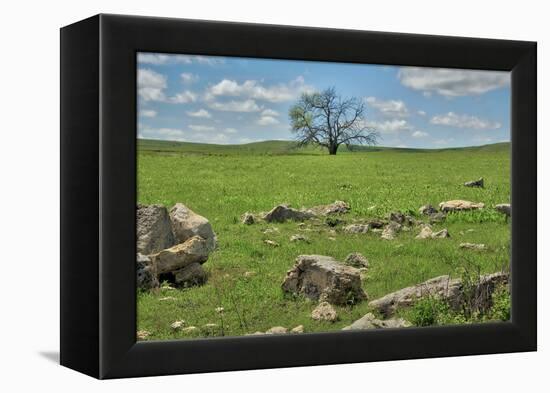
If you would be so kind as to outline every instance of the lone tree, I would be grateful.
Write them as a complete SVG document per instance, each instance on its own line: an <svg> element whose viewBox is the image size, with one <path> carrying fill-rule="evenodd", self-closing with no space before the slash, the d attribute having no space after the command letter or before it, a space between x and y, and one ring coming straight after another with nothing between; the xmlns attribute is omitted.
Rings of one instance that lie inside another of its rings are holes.
<svg viewBox="0 0 550 393"><path fill-rule="evenodd" d="M327 148L330 155L336 155L339 146L343 144L350 148L355 144L376 145L379 135L373 128L366 126L364 116L364 105L362 101L354 97L344 99L336 94L335 88L329 88L321 92L304 93L295 105L290 108L289 113L292 129L300 145L315 144Z"/></svg>

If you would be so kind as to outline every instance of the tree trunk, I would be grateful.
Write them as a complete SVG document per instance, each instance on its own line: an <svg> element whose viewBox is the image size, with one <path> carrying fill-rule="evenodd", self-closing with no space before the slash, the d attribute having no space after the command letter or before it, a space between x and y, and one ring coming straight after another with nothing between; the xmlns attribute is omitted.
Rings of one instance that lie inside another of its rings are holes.
<svg viewBox="0 0 550 393"><path fill-rule="evenodd" d="M336 155L338 147L338 145L336 144L331 144L329 147L329 155Z"/></svg>

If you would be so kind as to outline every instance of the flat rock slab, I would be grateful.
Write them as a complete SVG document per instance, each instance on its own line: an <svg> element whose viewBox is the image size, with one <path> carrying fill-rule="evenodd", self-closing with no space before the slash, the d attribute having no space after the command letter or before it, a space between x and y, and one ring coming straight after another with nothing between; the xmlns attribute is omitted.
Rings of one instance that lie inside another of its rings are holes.
<svg viewBox="0 0 550 393"><path fill-rule="evenodd" d="M157 274L173 273L186 267L194 263L204 263L208 259L209 249L206 240L199 236L195 236L182 243L159 252L150 256L155 268Z"/></svg>
<svg viewBox="0 0 550 393"><path fill-rule="evenodd" d="M442 212L463 211L481 209L485 207L484 203L479 202L479 203L463 200L452 200L448 201L439 203L439 208Z"/></svg>
<svg viewBox="0 0 550 393"><path fill-rule="evenodd" d="M350 234L361 234L368 233L370 228L370 224L351 224L343 228L343 232Z"/></svg>
<svg viewBox="0 0 550 393"><path fill-rule="evenodd" d="M175 240L172 231L171 221L167 210L164 206L155 204L151 205L140 205L137 206L137 252L146 255L158 252L175 244Z"/></svg>
<svg viewBox="0 0 550 393"><path fill-rule="evenodd" d="M313 300L327 301L332 304L341 305L359 302L367 297L361 286L360 271L357 269L337 261L331 257L319 255L300 255L296 260L294 267L288 271L282 285L282 291L298 295L302 295Z"/></svg>
<svg viewBox="0 0 550 393"><path fill-rule="evenodd" d="M364 316L350 325L341 329L344 330L362 330L373 329L396 328L404 328L412 326L411 323L401 318L382 320L376 318L372 313L369 313Z"/></svg>
<svg viewBox="0 0 550 393"><path fill-rule="evenodd" d="M395 292L388 294L381 298L371 301L369 305L381 313L386 316L392 315L396 309L412 306L417 301L422 298L430 296L438 297L446 301L454 308L459 308L464 299L463 284L460 279L453 279L447 275L443 275L413 286L407 287ZM479 303L479 308L484 308L488 306L491 300L491 296L497 284L504 284L508 282L508 274L503 272L495 273L481 276L478 283L475 285L476 297Z"/></svg>
<svg viewBox="0 0 550 393"><path fill-rule="evenodd" d="M326 205L321 205L312 207L306 210L306 211L311 213L317 216L324 216L336 214L344 214L350 212L350 206L346 203L342 201L335 201L334 203Z"/></svg>
<svg viewBox="0 0 550 393"><path fill-rule="evenodd" d="M270 211L263 216L263 219L268 222L274 222L297 221L303 221L316 217L313 213L305 211L301 211L290 207L286 205L278 205Z"/></svg>

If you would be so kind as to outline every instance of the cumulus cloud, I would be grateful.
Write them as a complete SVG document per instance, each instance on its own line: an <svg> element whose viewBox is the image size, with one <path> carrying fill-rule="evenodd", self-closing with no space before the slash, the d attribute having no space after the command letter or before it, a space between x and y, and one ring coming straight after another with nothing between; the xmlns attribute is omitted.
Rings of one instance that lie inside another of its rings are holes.
<svg viewBox="0 0 550 393"><path fill-rule="evenodd" d="M206 110L204 109L200 109L196 111L189 111L185 112L190 116L192 117L203 118L210 118L212 117L210 113Z"/></svg>
<svg viewBox="0 0 550 393"><path fill-rule="evenodd" d="M406 120L400 119L391 119L393 120L377 121L372 121L366 122L367 126L381 133L385 133L389 134L396 133L402 131L407 131L412 129L412 127Z"/></svg>
<svg viewBox="0 0 550 393"><path fill-rule="evenodd" d="M270 116L274 117L279 116L279 112L276 111L271 109L266 109L262 111L261 115L264 116Z"/></svg>
<svg viewBox="0 0 550 393"><path fill-rule="evenodd" d="M194 102L197 98L196 94L188 90L182 92L170 97L166 96L167 80L166 76L150 69L140 68L137 74L137 84L138 94L141 99L145 101L151 101L171 103L177 104L184 103Z"/></svg>
<svg viewBox="0 0 550 393"><path fill-rule="evenodd" d="M427 114L426 112L422 110L418 110L417 113L418 115L422 116L426 116Z"/></svg>
<svg viewBox="0 0 550 393"><path fill-rule="evenodd" d="M188 103L195 102L197 99L197 95L194 93L188 90L187 90L168 98L167 102L179 104L182 103Z"/></svg>
<svg viewBox="0 0 550 393"><path fill-rule="evenodd" d="M232 134L236 134L238 131L234 128L225 128L225 133Z"/></svg>
<svg viewBox="0 0 550 393"><path fill-rule="evenodd" d="M510 82L510 76L509 72L495 71L471 70L450 69L418 67L401 67L398 73L398 77L401 83L405 86L415 90L421 91L427 95L434 93L450 98L460 96L480 95L493 90L504 87L509 86Z"/></svg>
<svg viewBox="0 0 550 393"><path fill-rule="evenodd" d="M157 113L155 110L151 110L141 109L143 110L139 110L139 116L144 117L146 117L151 118L156 117Z"/></svg>
<svg viewBox="0 0 550 393"><path fill-rule="evenodd" d="M303 77L299 77L294 80L286 84L280 84L268 86L263 86L259 81L253 80L247 80L242 83L228 79L224 79L216 84L211 86L207 89L206 96L206 100L212 100L218 97L243 97L251 99L266 101L276 103L294 100L302 92L312 90L305 83Z"/></svg>
<svg viewBox="0 0 550 393"><path fill-rule="evenodd" d="M475 116L463 114L457 114L453 112L448 112L448 113L440 115L433 116L430 120L430 124L446 126L458 128L466 128L479 130L486 129L497 129L501 127L500 123L479 118Z"/></svg>
<svg viewBox="0 0 550 393"><path fill-rule="evenodd" d="M209 65L215 65L222 64L226 61L223 57L211 56L186 55L178 54L171 54L151 53L139 52L137 58L138 64L164 65L171 64L193 64L193 63Z"/></svg>
<svg viewBox="0 0 550 393"><path fill-rule="evenodd" d="M417 130L412 133L412 137L417 138L423 138L428 136L430 135L426 132L420 131L421 130Z"/></svg>
<svg viewBox="0 0 550 393"><path fill-rule="evenodd" d="M257 112L261 110L261 109L254 100L250 99L239 101L234 100L223 102L212 101L208 103L209 107L216 110L234 112Z"/></svg>
<svg viewBox="0 0 550 393"><path fill-rule="evenodd" d="M198 75L196 75L194 74L185 72L180 74L180 79L181 77L182 82L188 84L196 82L199 78Z"/></svg>
<svg viewBox="0 0 550 393"><path fill-rule="evenodd" d="M257 122L257 124L264 126L278 124L279 122L277 119L271 116L263 116L263 114Z"/></svg>
<svg viewBox="0 0 550 393"><path fill-rule="evenodd" d="M383 114L388 116L399 117L405 117L409 115L408 109L406 105L403 101L399 100L382 100L372 96L366 98L365 101L372 107L378 110Z"/></svg>
<svg viewBox="0 0 550 393"><path fill-rule="evenodd" d="M194 125L192 124L188 126L191 130L201 132L205 132L214 131L215 129L215 127L202 125Z"/></svg>

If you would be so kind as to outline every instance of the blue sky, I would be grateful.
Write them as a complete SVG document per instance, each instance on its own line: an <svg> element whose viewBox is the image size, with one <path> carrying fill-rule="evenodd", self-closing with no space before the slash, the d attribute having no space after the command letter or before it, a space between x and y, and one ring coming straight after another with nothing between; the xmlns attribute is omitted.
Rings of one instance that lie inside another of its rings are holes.
<svg viewBox="0 0 550 393"><path fill-rule="evenodd" d="M341 97L356 97L364 100L366 112L365 121L379 132L381 146L433 148L480 145L510 140L510 74L506 72L408 67L320 62L145 53L138 53L138 138L223 144L238 144L266 140L292 140L293 136L289 128L288 109L303 92L319 91L333 86Z"/></svg>

